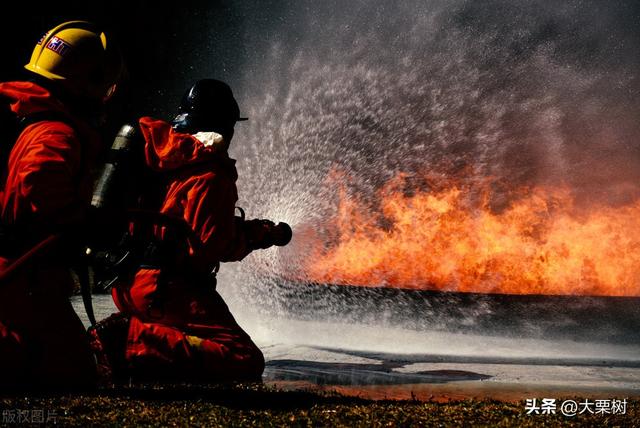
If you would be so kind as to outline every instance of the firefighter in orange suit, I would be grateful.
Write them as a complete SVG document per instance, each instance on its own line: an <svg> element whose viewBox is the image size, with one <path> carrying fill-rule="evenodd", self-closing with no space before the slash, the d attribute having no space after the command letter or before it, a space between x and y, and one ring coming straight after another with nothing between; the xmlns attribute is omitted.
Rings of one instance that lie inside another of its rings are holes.
<svg viewBox="0 0 640 428"><path fill-rule="evenodd" d="M25 67L33 77L28 81L0 83L0 97L7 101L11 110L22 122L6 167L6 181L0 192L0 273L5 272L23 255L48 236L76 227L84 222L91 195L92 185L91 171L102 148L97 128L105 103L113 93L122 68L120 56L104 33L93 24L81 20L61 24L45 34L37 43L30 61ZM9 280L0 281L0 390L10 387L59 388L92 386L96 379L95 359L89 347L84 328L68 300L74 284L69 272L69 263L63 251L52 251L47 257L27 266Z"/></svg>
<svg viewBox="0 0 640 428"><path fill-rule="evenodd" d="M240 117L238 105L229 86L217 79L200 80L186 93L177 116L172 123L146 117L139 120L147 165L166 179L158 209L164 215L185 221L199 244L185 249L187 257L180 256L180 243L172 239L170 230L156 228L148 240L157 242L152 251L145 251L146 257L131 281L118 284L113 290L113 298L118 308L129 317L124 361L119 364L137 378L210 381L239 380L259 380L264 368L264 357L259 349L237 323L222 298L215 290L214 274L221 262L240 261L253 250L287 243L291 238L291 229L284 222L277 225L267 220L245 220L235 215L237 199L235 160L230 158L227 151L233 137L236 121L247 120ZM110 344L114 334L99 325L97 329Z"/></svg>

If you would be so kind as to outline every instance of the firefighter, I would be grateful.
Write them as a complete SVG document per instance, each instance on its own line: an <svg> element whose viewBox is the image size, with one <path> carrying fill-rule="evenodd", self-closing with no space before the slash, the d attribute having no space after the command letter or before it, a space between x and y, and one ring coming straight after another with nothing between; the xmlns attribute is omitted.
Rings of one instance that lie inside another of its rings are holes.
<svg viewBox="0 0 640 428"><path fill-rule="evenodd" d="M238 105L229 86L218 80L208 79L199 81L188 90L172 123L145 117L138 122L144 139L146 164L165 180L156 210L169 217L183 220L193 233L196 242L185 243L178 232L168 227L145 228L133 223L133 235L150 243L140 267L130 281L122 281L111 290L116 305L127 318L117 315L98 324L96 331L109 357L116 376L118 370L126 370L125 377L153 380L191 380L202 381L259 380L264 368L264 357L259 349L237 323L222 298L215 289L215 274L221 262L239 261L256 249L285 244L291 239L291 230L284 222L278 225L266 220L245 220L235 214L237 198L235 160L231 159L227 151L233 137L235 123L246 119L240 117ZM128 335L118 339L118 334Z"/></svg>
<svg viewBox="0 0 640 428"><path fill-rule="evenodd" d="M92 190L92 171L103 148L98 133L105 104L113 94L122 71L121 56L111 41L96 25L82 20L62 23L49 31L38 42L26 67L29 73L29 80L0 83L0 96L9 101L11 109L23 122L9 156L4 186L0 193L0 273L9 271L17 261L49 236L75 229L85 221ZM91 352L84 328L68 300L74 286L69 269L69 253L59 246L34 261L27 260L20 273L0 282L0 390L8 387L45 388L81 388L93 386L96 379L95 358Z"/></svg>

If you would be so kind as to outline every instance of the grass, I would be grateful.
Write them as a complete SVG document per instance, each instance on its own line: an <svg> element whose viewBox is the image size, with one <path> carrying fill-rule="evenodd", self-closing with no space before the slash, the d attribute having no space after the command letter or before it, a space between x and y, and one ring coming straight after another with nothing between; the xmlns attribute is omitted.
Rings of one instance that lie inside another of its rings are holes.
<svg viewBox="0 0 640 428"><path fill-rule="evenodd" d="M91 394L72 394L26 395L0 398L0 408L3 417L20 410L32 412L40 411L63 426L79 427L94 426L220 426L244 427L265 426L293 426L300 427L323 426L367 427L426 426L424 427L465 426L507 427L512 426L536 427L555 426L640 426L640 415L637 402L629 402L626 415L579 415L571 418L560 415L526 415L523 403L510 403L487 400L469 400L444 403L412 401L375 401L343 396L336 393L323 393L304 391L284 391L261 385L239 385L198 386L190 385L156 386L139 386L116 389L105 389Z"/></svg>

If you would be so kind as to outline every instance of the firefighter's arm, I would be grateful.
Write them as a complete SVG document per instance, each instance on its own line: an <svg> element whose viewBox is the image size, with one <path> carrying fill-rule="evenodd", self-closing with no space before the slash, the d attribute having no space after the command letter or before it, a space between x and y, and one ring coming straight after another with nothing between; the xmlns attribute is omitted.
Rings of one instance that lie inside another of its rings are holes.
<svg viewBox="0 0 640 428"><path fill-rule="evenodd" d="M20 176L20 195L28 201L31 210L36 217L57 226L62 226L76 223L82 220L86 211L86 206L82 203L79 186L77 182L81 162L80 143L75 136L67 131L54 129L40 131L16 160L16 171Z"/></svg>
<svg viewBox="0 0 640 428"><path fill-rule="evenodd" d="M215 261L228 262L241 260L254 250L268 248L274 245L282 246L287 244L291 239L292 235L291 228L285 223L275 224L268 220L250 220L246 221L241 217L235 216L235 204L237 200L236 185L229 181L211 176L207 178L198 178L189 193L185 213L185 219L200 239L203 245L203 261Z"/></svg>
<svg viewBox="0 0 640 428"><path fill-rule="evenodd" d="M185 219L200 239L202 244L202 253L195 257L201 257L205 262L220 261L224 262L241 260L253 250L247 245L246 235L242 226L235 218L235 205L237 198L235 186L231 182L214 177L202 177L195 180L187 198L187 205L185 211Z"/></svg>

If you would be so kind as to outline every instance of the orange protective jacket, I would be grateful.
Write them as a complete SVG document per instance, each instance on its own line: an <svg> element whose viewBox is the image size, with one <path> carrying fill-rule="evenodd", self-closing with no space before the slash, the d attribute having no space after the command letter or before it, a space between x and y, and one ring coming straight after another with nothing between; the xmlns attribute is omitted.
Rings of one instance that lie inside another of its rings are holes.
<svg viewBox="0 0 640 428"><path fill-rule="evenodd" d="M138 122L145 141L145 156L147 164L151 169L162 173L160 177L169 178L160 206L160 212L171 217L184 220L194 233L199 242L198 248L190 247L189 268L201 273L209 272L221 262L239 261L251 252L242 227L235 217L235 205L238 199L236 186L237 174L234 160L230 158L225 150L215 146L207 146L190 134L177 132L165 121L144 117ZM143 268L138 271L132 284L121 284L113 290L113 296L116 304L122 311L145 318L145 309L155 292L159 281L160 270ZM172 282L184 283L188 275L178 272ZM180 287L198 286L203 284L186 284ZM191 291L183 290L187 295Z"/></svg>
<svg viewBox="0 0 640 428"><path fill-rule="evenodd" d="M163 214L184 219L202 243L200 250L193 250L191 255L197 262L207 265L216 263L241 260L251 251L247 246L243 230L235 219L235 206L238 199L236 181L238 177L234 160L229 157L226 151L216 146L206 146L192 135L174 131L170 123L145 117L139 121L141 130L145 140L145 155L148 166L154 170L163 172L172 177L160 210Z"/></svg>
<svg viewBox="0 0 640 428"><path fill-rule="evenodd" d="M28 126L22 131L10 152L5 186L0 191L0 217L3 227L13 230L20 244L15 253L9 256L0 253L0 269L6 268L15 258L41 240L67 226L79 223L83 219L91 197L92 185L92 169L101 148L101 141L97 132L84 121L75 115L46 89L32 82L0 82L0 96L9 100L12 111L20 118L43 112L54 113L59 120L45 120L36 122ZM69 293L73 285L62 260L55 260L52 253L46 266L38 266L39 270L46 270L46 280L51 284L48 291L58 290Z"/></svg>
<svg viewBox="0 0 640 428"><path fill-rule="evenodd" d="M46 120L33 123L24 129L12 148L8 162L6 185L0 192L0 218L4 227L15 231L17 244L8 245L11 254L0 254L0 270L4 270L15 258L52 233L82 220L91 197L92 179L91 170L100 149L100 136L83 120L73 114L45 88L30 82L0 82L0 96L9 100L12 111L21 117L43 112L53 112L62 120ZM95 376L95 363L86 339L83 325L73 310L68 299L73 283L65 260L56 259L56 254L48 254L47 259L27 268L8 283L0 285L0 386L15 377L18 383L25 385L30 383L58 385L91 383Z"/></svg>
<svg viewBox="0 0 640 428"><path fill-rule="evenodd" d="M65 121L45 121L37 122L24 129L14 146L9 157L8 176L5 187L0 194L0 215L4 224L15 224L52 229L74 223L82 218L91 196L92 182L90 167L95 161L100 148L100 139L96 132L83 121L73 115L60 101L53 97L49 91L31 82L9 82L0 84L0 95L11 100L11 110L21 117L41 112L54 112L65 118Z"/></svg>

